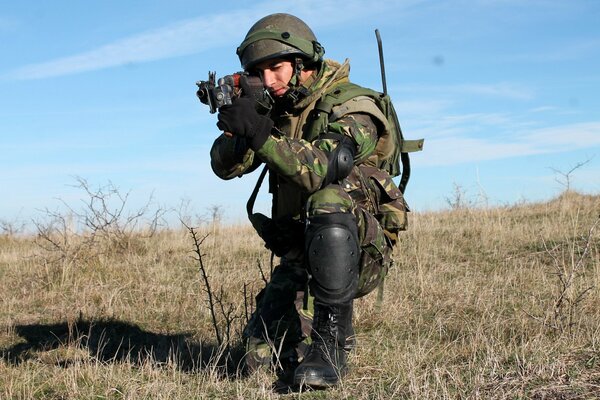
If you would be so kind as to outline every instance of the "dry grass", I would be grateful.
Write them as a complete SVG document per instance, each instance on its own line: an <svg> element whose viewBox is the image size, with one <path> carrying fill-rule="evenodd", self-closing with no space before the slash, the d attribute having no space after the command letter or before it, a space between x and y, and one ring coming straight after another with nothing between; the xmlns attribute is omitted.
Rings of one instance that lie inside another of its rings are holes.
<svg viewBox="0 0 600 400"><path fill-rule="evenodd" d="M383 306L378 308L373 294L357 301L355 323L360 343L350 359L351 371L340 387L324 392L277 394L270 388L275 377L267 371L244 377L236 369L240 354L237 348L228 356L219 353L197 263L192 258L193 243L187 231L163 231L151 237L135 234L116 252L98 242L77 248L78 235L68 238L79 253L60 256L40 248L34 237L0 236L0 398L18 399L109 398L129 399L254 398L459 399L600 399L600 241L598 231L589 232L599 218L600 198L569 193L547 203L488 209L466 209L412 215L411 226L395 254L397 263L387 279ZM253 293L263 285L256 263L268 270L269 256L252 230L244 225L201 229L201 234L211 233L203 243L207 272L215 288L223 287L224 301L237 305L236 313L244 315L244 282ZM565 289L559 278L570 278L570 285Z"/></svg>

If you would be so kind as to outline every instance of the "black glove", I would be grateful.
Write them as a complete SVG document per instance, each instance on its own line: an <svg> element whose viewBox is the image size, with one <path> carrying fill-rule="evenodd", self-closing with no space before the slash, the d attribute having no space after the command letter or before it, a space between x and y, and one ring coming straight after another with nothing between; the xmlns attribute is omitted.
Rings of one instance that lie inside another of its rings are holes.
<svg viewBox="0 0 600 400"><path fill-rule="evenodd" d="M255 109L254 101L249 97L244 96L239 98L234 99L231 105L224 106L219 109L217 127L221 130L230 133L236 136L249 138L250 143L250 148L256 151L261 147L267 139L273 127L273 121L268 117L259 114Z"/></svg>

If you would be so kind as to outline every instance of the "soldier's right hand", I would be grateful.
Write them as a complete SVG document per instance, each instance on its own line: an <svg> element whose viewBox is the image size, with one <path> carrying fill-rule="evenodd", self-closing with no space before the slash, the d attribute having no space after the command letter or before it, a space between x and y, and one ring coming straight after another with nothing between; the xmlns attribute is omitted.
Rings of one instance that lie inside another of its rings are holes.
<svg viewBox="0 0 600 400"><path fill-rule="evenodd" d="M257 112L254 106L254 102L250 97L242 96L242 97L234 99L231 105L224 106L219 109L217 127L223 131L239 137L247 137L250 141L250 147L255 151L263 145L270 133L274 123L269 117L261 115Z"/></svg>

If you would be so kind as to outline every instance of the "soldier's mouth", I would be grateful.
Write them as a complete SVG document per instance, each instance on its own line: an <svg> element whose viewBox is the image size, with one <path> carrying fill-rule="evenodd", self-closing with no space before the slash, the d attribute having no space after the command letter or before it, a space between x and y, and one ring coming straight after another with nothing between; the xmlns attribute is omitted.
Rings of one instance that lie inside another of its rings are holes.
<svg viewBox="0 0 600 400"><path fill-rule="evenodd" d="M287 92L288 88L286 87L282 87L278 88L274 88L270 89L271 95L275 97L280 97L284 95Z"/></svg>

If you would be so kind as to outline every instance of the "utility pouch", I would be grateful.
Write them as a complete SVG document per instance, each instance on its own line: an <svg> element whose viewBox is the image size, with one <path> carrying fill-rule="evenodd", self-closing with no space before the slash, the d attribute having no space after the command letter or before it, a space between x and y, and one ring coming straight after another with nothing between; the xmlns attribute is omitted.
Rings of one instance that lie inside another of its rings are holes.
<svg viewBox="0 0 600 400"><path fill-rule="evenodd" d="M364 238L361 243L361 248L362 252L359 267L359 282L356 297L361 297L371 292L377 287L381 285L392 263L391 255L392 249L389 244L387 238L387 233L375 216L365 210L361 210L361 217L363 229L365 229Z"/></svg>
<svg viewBox="0 0 600 400"><path fill-rule="evenodd" d="M403 231L407 229L408 223L407 215L408 207L400 190L387 172L374 167L365 166L363 169L366 175L374 185L378 193L378 209L376 215L377 219L381 225L387 237L391 240L393 245L397 240L397 235L399 231Z"/></svg>

